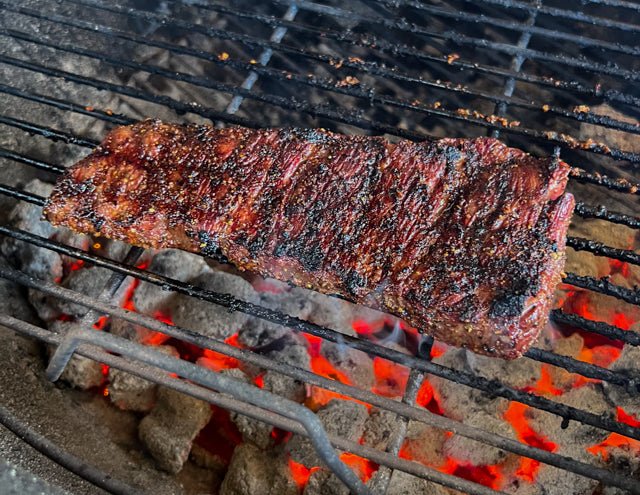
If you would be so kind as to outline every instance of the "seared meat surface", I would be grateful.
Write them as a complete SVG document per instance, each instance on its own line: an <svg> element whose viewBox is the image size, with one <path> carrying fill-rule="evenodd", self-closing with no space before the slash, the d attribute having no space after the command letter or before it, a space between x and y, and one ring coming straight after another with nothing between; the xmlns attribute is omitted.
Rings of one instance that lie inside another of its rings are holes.
<svg viewBox="0 0 640 495"><path fill-rule="evenodd" d="M49 221L88 234L98 234L146 248L177 248L205 254L220 250L238 268L349 299L397 315L424 332L453 345L464 346L476 352L509 359L520 356L536 338L547 318L553 293L564 264L566 233L574 202L565 189L569 167L562 161L536 158L491 138L434 140L421 143L403 141L393 144L379 137L346 136L319 129L216 129L210 126L165 124L154 119L112 130L98 148L62 175L44 210Z"/></svg>

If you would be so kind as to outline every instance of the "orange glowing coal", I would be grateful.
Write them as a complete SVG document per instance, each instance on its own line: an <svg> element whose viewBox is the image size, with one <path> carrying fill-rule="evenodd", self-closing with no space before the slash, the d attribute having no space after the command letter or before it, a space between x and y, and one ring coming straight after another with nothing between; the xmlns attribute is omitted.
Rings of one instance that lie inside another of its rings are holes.
<svg viewBox="0 0 640 495"><path fill-rule="evenodd" d="M311 475L314 472L320 469L320 467L316 467L308 468L302 464L296 462L290 458L288 462L289 468L293 479L296 483L298 487L299 491L303 491Z"/></svg>
<svg viewBox="0 0 640 495"><path fill-rule="evenodd" d="M202 352L202 356L198 361L199 364L208 368L214 371L220 371L224 369L238 368L240 366L240 362L236 358L208 349L204 349ZM241 347L238 339L238 335L237 333L225 339L225 343L226 343L235 347Z"/></svg>
<svg viewBox="0 0 640 495"><path fill-rule="evenodd" d="M322 341L320 337L307 334L302 334L308 342L308 352L310 356L311 370L318 375L346 384L351 385L352 381L345 373L335 367L329 360L322 356L320 352ZM356 400L351 397L315 386L310 387L310 393L305 403L309 408L315 411L328 403L331 399Z"/></svg>
<svg viewBox="0 0 640 495"><path fill-rule="evenodd" d="M501 489L504 482L504 477L501 471L501 467L497 465L492 465L476 466L466 463L458 461L450 456L444 464L437 469L448 474L481 484L495 490Z"/></svg>
<svg viewBox="0 0 640 495"><path fill-rule="evenodd" d="M231 419L229 411L211 404L212 415L208 424L203 428L193 442L221 459L228 464L236 447L242 443L242 436L236 425Z"/></svg>
<svg viewBox="0 0 640 495"><path fill-rule="evenodd" d="M612 449L619 448L626 450L635 457L640 456L640 441L615 433L611 433L604 441L596 445L587 448L587 451L596 456L600 456L605 461L609 459ZM634 415L626 412L622 407L617 406L617 420L634 427L640 426L640 419Z"/></svg>
<svg viewBox="0 0 640 495"><path fill-rule="evenodd" d="M351 453L346 452L340 455L340 459L347 465L353 469L355 473L357 473L361 480L366 483L378 469L379 465L370 460Z"/></svg>
<svg viewBox="0 0 640 495"><path fill-rule="evenodd" d="M511 402L507 410L503 416L512 426L519 440L524 443L550 452L555 452L558 446L543 435L535 431L530 425L526 415L529 406L516 402ZM533 482L535 479L540 466L540 462L529 458L522 457L518 468L516 474L519 478L528 482Z"/></svg>
<svg viewBox="0 0 640 495"><path fill-rule="evenodd" d="M374 374L376 382L372 390L376 394L391 398L396 397L401 397L404 393L409 376L409 372L408 368L388 360L376 356L373 361L374 370Z"/></svg>
<svg viewBox="0 0 640 495"><path fill-rule="evenodd" d="M555 387L550 370L550 365L546 364L542 364L540 371L540 377L536 383L533 387L525 387L524 391L530 392L534 392L540 395L551 395L558 396L563 394L565 392L561 389Z"/></svg>

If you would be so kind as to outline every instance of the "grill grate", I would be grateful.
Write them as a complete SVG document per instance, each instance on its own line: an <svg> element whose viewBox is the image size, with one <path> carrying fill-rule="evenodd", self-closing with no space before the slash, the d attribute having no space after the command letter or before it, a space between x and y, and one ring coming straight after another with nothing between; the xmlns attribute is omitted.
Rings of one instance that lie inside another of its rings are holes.
<svg viewBox="0 0 640 495"><path fill-rule="evenodd" d="M105 42L159 48L177 56L192 57L242 76L238 84L141 62L103 50L86 49L72 38L56 39L39 32L0 27L0 35L36 47L104 63L118 71L128 70L232 96L224 111L125 84L69 71L38 60L24 60L0 52L0 63L33 73L163 106L181 114L192 114L212 121L254 127L272 123L248 117L241 105L261 105L261 113L288 111L303 122L310 116L330 125L340 124L411 139L425 139L429 135L391 117L397 111L424 130L424 120L442 122L475 136L481 129L530 149L566 153L569 161L590 165L572 170L572 181L591 184L613 192L637 195L640 186L628 179L640 160L638 153L616 145L580 140L571 134L540 129L532 124L543 117L557 119L558 128L574 130L576 125L585 124L633 135L640 134L640 126L593 111L574 108L583 101L624 104L633 112L640 108L640 97L633 85L640 73L631 61L640 51L632 42L640 25L621 21L640 11L639 5L617 0L586 0L585 12L510 0L486 0L481 8L463 0L442 7L413 0L370 0L362 12L304 0L273 0L270 10L199 1L169 2L176 15L170 17L128 6L88 0L63 0L62 7L81 6L97 15L78 17L1 2L2 11L43 23L102 37ZM202 336L29 277L10 269L0 269L0 276L57 297L78 303L99 314L108 314L227 355L366 402L397 414L400 421L388 452L381 452L338 438L327 439L334 446L368 458L392 470L398 469L471 494L498 493L488 488L397 457L410 418L634 492L640 491L639 483L615 473L438 416L415 405L416 393L426 373L555 414L566 424L572 420L640 440L640 429L469 373L450 368L284 314L117 262L2 224L0 234L112 270L122 281L126 275L261 318L407 366L413 371L401 403ZM185 366L165 359L93 332L92 341L138 361L133 363L102 351L80 347L78 353L294 432L306 434L300 422L238 398L238 389L230 389L235 400L202 387L223 390L214 376L190 383L165 378L142 363L190 376ZM81 102L56 98L5 82L0 85L0 92L50 109L82 115L114 125L133 123L137 118L87 107ZM199 34L235 49L244 56L223 59L207 50L161 40L144 30L119 29L106 22L111 16L161 28ZM640 383L628 375L534 347L526 357L638 392ZM51 140L91 149L98 144L95 139L7 114L0 116L0 124ZM635 346L640 345L640 334L554 309L552 320ZM568 273L563 282L640 305L639 290L618 286L609 281ZM640 254L616 248L588 239L570 237L567 244L573 248L640 266ZM579 203L575 213L585 218L596 218L638 229L640 218L604 207ZM59 175L65 167L7 148L0 148L0 158ZM63 348L72 342L2 314L0 324ZM219 29L187 20L181 14L194 9L229 18L230 29ZM465 106L455 108L408 98L405 88L434 92L444 100L454 100ZM2 183L0 194L42 206L43 197ZM359 85L344 85L333 75L338 65L367 80ZM593 34L610 33L599 38L560 29L568 19L594 28ZM561 41L588 51L588 56L549 52L549 44ZM470 84L455 84L415 72L415 63L431 74L458 75ZM494 92L475 85L475 77L498 78L502 92ZM518 83L531 86L551 100L516 96ZM264 37L233 28L243 21L272 31ZM615 19L587 12L590 5L614 9ZM377 492L384 493L390 476L388 471L373 484ZM513 113L527 116L527 125L497 118ZM365 493L351 474L342 471L342 477L358 493ZM308 46L327 40L338 56ZM328 95L329 105L318 105L311 101L316 91ZM496 29L493 39L479 34L476 23ZM443 20L463 23L467 30L444 29ZM281 96L304 86L310 97ZM318 65L320 74L304 74L307 64ZM260 50L255 64L244 54L255 49ZM601 173L612 168L624 177L613 178ZM566 67L572 78L556 77ZM483 113L466 108L494 108ZM339 30L340 22L355 27ZM618 64L608 64L609 58L622 61ZM282 17L270 15L280 8ZM326 457L334 452L325 445ZM544 16L545 27L537 25Z"/></svg>

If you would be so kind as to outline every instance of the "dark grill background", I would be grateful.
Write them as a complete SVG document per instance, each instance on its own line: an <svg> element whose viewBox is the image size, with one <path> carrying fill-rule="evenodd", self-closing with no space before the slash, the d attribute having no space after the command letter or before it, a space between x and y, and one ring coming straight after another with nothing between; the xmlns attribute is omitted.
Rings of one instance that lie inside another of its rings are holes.
<svg viewBox="0 0 640 495"><path fill-rule="evenodd" d="M172 120L244 125L325 127L347 133L373 133L419 140L431 137L492 135L534 154L555 154L575 166L570 186L580 201L576 213L638 228L636 173L640 157L636 143L640 128L597 106L606 104L630 117L638 117L640 6L631 2L604 0L526 2L506 0L431 2L392 0L341 2L211 2L122 2L114 4L89 0L68 0L57 2L0 2L0 105L0 158L2 166L2 206L18 200L41 204L43 198L21 190L11 170L30 166L35 176L52 179L74 160L96 145L106 129L152 116ZM114 284L124 273L304 331L407 365L413 370L404 403L399 403L196 336L134 314L144 325L252 362L340 392L411 418L442 426L452 431L615 485L638 490L638 482L436 416L411 405L425 372L557 414L559 421L575 420L640 440L640 429L463 372L457 371L362 340L342 336L329 329L133 268L124 263L99 258L6 225L4 212L0 214L0 233L114 269ZM333 444L380 462L475 494L496 492L395 457L397 450L384 455L332 438ZM526 356L638 392L639 383L633 377L535 348ZM300 432L295 414L256 408L238 394L235 402L195 385L181 385L187 391ZM555 310L552 319L638 346L640 334ZM637 305L640 301L637 291L569 273L564 282L613 296ZM585 239L569 238L571 247L639 265L640 255ZM4 269L1 275L116 315L123 312ZM57 344L61 338L0 314L1 324ZM98 359L143 374L145 368L93 350ZM168 368L155 357L144 357L139 349L119 351L138 360ZM614 131L606 142L585 142L584 132L600 133L607 129ZM223 391L223 385L206 380L201 383ZM505 117L504 124L489 116Z"/></svg>

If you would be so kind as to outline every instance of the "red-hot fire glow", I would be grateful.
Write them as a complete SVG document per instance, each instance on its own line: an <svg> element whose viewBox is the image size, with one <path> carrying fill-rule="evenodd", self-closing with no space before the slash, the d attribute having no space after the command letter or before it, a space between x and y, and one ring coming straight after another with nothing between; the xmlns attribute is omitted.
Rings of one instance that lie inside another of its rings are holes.
<svg viewBox="0 0 640 495"><path fill-rule="evenodd" d="M226 355L209 349L204 349L202 352L202 357L198 362L199 364L208 368L214 371L220 371L224 369L238 368L240 365L238 359ZM225 340L226 343L235 347L241 347L241 346L238 340L238 334L236 333Z"/></svg>
<svg viewBox="0 0 640 495"><path fill-rule="evenodd" d="M511 402L503 417L511 424L515 431L519 440L531 446L552 452L557 451L557 444L549 440L544 436L534 430L530 425L526 416L526 412L529 406L516 402ZM528 482L533 482L540 467L540 462L529 458L522 457L518 468L516 474L519 478Z"/></svg>
<svg viewBox="0 0 640 495"><path fill-rule="evenodd" d="M401 397L404 393L409 376L409 369L406 367L385 359L376 356L373 361L374 369L374 374L376 382L372 390L375 393L387 397Z"/></svg>
<svg viewBox="0 0 640 495"><path fill-rule="evenodd" d="M308 468L302 464L298 463L291 459L289 459L288 463L292 477L296 483L300 491L302 491L308 482L311 475L314 472L320 469L320 467L316 467Z"/></svg>
<svg viewBox="0 0 640 495"><path fill-rule="evenodd" d="M379 465L370 460L364 458L351 453L346 453L346 452L340 455L340 459L347 465L349 466L358 474L362 481L366 483L378 469Z"/></svg>
<svg viewBox="0 0 640 495"><path fill-rule="evenodd" d="M437 468L442 472L475 482L496 490L501 489L504 481L500 466L496 465L476 466L458 461L453 458L449 458L444 465Z"/></svg>
<svg viewBox="0 0 640 495"><path fill-rule="evenodd" d="M615 433L611 433L604 441L587 449L587 451L596 456L600 456L605 460L609 459L611 449L618 448L624 449L636 456L640 456L640 441ZM640 426L640 418L628 413L622 408L617 406L617 420L626 424L636 427Z"/></svg>
<svg viewBox="0 0 640 495"><path fill-rule="evenodd" d="M212 415L211 420L200 432L194 441L194 443L220 458L228 464L232 456L236 446L242 443L242 436L236 425L231 419L228 411L217 406L211 405Z"/></svg>

